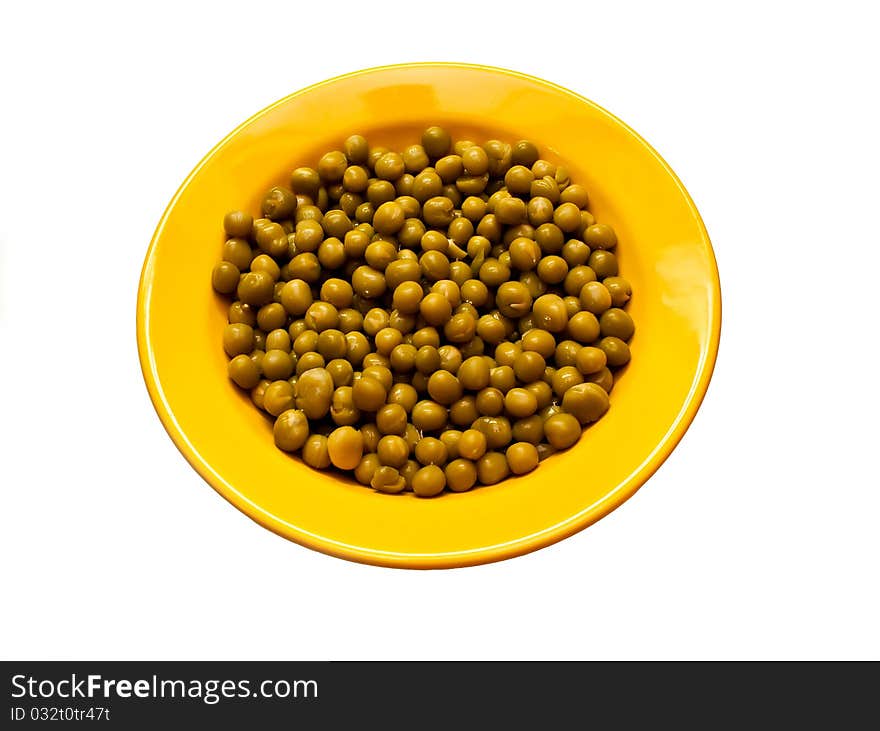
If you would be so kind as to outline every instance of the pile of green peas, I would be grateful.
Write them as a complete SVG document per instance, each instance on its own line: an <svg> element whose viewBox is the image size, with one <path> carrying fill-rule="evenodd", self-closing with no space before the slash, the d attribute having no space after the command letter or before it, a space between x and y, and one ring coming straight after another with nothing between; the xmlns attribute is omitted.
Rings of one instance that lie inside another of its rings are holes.
<svg viewBox="0 0 880 731"><path fill-rule="evenodd" d="M433 125L401 153L370 145L362 135L352 135L312 167L295 168L288 187L274 186L262 198L260 218L239 210L225 215L222 260L212 270L213 289L232 298L223 338L231 381L249 392L254 404L274 418L274 443L314 468L348 470L361 483L386 494L410 491L421 497L468 490L532 471L544 457L577 443L584 428L606 414L616 370L629 362L634 323L625 309L633 291L618 271L615 231L589 213L587 190L571 180L566 169L541 158L534 142L454 141L446 130Z"/></svg>

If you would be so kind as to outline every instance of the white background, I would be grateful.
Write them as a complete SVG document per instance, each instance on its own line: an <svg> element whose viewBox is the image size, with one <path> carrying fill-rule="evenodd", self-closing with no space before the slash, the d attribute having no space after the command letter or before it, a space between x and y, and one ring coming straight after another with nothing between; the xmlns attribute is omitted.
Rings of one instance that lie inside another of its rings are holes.
<svg viewBox="0 0 880 731"><path fill-rule="evenodd" d="M7 3L0 55L0 304L2 455L0 653L5 658L345 659L460 658L880 658L878 442L877 272L880 268L877 43L868 3L735 3L720 11L714 3L456 3L437 3L326 3L132 4ZM160 426L143 385L136 354L134 315L138 275L152 231L179 183L213 144L254 111L303 86L359 67L414 60L459 60L505 66L546 78L588 96L632 125L663 155L689 188L713 239L722 278L724 321L719 361L708 396L689 433L660 471L624 506L583 533L529 556L465 571L413 572L367 567L323 556L276 537L234 510L191 470Z"/></svg>

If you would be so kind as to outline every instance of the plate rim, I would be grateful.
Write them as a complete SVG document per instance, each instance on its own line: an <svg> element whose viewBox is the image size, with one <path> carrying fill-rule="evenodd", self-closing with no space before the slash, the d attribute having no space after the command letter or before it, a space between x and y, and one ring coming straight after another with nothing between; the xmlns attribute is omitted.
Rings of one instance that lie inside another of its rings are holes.
<svg viewBox="0 0 880 731"><path fill-rule="evenodd" d="M141 268L136 305L136 328L138 355L142 374L149 396L163 427L186 460L211 487L246 516L285 539L317 551L354 562L393 568L428 569L457 568L485 564L519 556L551 545L583 530L615 510L639 490L656 472L677 446L692 423L705 398L716 364L722 328L722 304L720 278L713 246L701 216L691 196L673 169L643 137L625 122L593 101L565 87L542 78L503 67L461 62L432 61L381 65L352 71L323 80L288 94L251 115L211 147L181 183L165 208L153 233ZM301 95L345 79L380 72L414 68L447 68L497 73L536 83L572 97L626 130L640 146L656 160L678 188L700 232L710 265L709 330L687 398L664 436L627 479L598 501L561 522L534 533L505 543L459 551L430 553L406 553L385 551L347 544L308 532L272 515L234 489L202 459L177 423L172 409L162 389L151 343L148 337L153 257L168 219L183 193L215 154L244 129L276 108Z"/></svg>

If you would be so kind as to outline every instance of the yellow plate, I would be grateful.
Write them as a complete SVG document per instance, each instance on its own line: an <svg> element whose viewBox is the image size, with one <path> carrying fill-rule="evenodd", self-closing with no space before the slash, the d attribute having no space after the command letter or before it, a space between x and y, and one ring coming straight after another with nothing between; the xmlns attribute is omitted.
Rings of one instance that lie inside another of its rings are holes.
<svg viewBox="0 0 880 731"><path fill-rule="evenodd" d="M254 115L218 144L185 180L161 219L147 253L140 284L137 311L137 334L141 365L150 396L167 431L188 461L221 495L254 520L292 541L342 558L392 567L433 568L466 566L508 558L552 544L590 525L629 498L655 471L682 437L705 394L714 364L720 331L720 286L711 245L696 208L680 181L655 151L624 123L588 100L554 84L507 70L472 65L431 63L399 65L359 71L299 91ZM221 253L223 213L238 207L257 212L262 191L275 184L287 184L290 171L298 165L314 165L322 151L338 148L349 133L364 133L372 144L399 148L417 142L420 131L431 123L446 126L457 138L537 141L545 158L568 165L572 178L589 189L593 214L617 228L621 272L635 288L630 310L638 329L632 341L633 360L612 391L610 411L570 450L547 460L533 473L492 486L426 500L406 494L391 497L311 468L274 448L270 424L228 380L221 342L226 306L210 287L210 271Z"/></svg>

